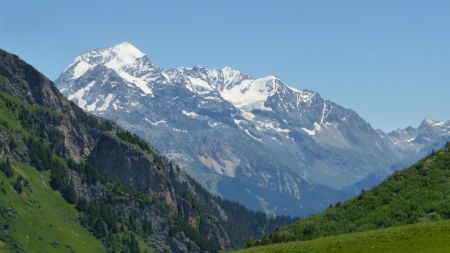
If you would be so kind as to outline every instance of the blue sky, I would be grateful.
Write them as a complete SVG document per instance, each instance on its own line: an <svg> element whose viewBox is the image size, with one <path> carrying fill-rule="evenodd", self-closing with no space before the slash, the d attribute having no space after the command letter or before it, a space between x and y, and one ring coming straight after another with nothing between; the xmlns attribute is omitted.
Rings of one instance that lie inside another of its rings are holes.
<svg viewBox="0 0 450 253"><path fill-rule="evenodd" d="M52 79L56 78L77 54L90 49L110 46L123 41L129 41L148 55L157 66L171 67L201 65L207 67L218 67L229 66L254 76L275 75L291 86L318 91L323 97L356 111L376 128L387 130L408 126L417 126L424 117L442 120L450 120L450 1L391 1L265 1L211 0L205 1L50 1L1 0L0 17L0 48L16 53Z"/></svg>

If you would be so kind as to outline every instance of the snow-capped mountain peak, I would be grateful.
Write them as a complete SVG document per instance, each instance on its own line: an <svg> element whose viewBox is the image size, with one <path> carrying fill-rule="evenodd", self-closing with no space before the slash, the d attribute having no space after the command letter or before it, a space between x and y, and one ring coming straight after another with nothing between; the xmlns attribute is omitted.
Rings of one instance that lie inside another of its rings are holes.
<svg viewBox="0 0 450 253"><path fill-rule="evenodd" d="M421 127L450 127L450 121L442 121L430 119L426 118L428 119L424 119L421 124Z"/></svg>
<svg viewBox="0 0 450 253"><path fill-rule="evenodd" d="M133 56L137 58L141 57L145 55L146 54L142 52L129 42L122 42L112 47L111 49L119 54L119 53L123 55L128 55Z"/></svg>
<svg viewBox="0 0 450 253"><path fill-rule="evenodd" d="M103 49L91 50L84 53L76 57L74 61L69 65L58 80L58 82L62 84L63 89L69 88L71 81L77 79L99 67L107 69L114 72L129 84L138 88L146 95L152 93L151 88L148 84L149 78L153 73L155 69L146 55L130 43L128 42L123 42L112 47Z"/></svg>
<svg viewBox="0 0 450 253"><path fill-rule="evenodd" d="M429 119L424 119L421 124L417 128L409 127L402 129L398 129L389 133L390 139L393 143L401 149L410 149L416 150L420 149L425 150L431 150L439 147L443 145L446 141L450 139L450 121L441 121Z"/></svg>
<svg viewBox="0 0 450 253"><path fill-rule="evenodd" d="M104 52L107 59L111 55L113 55L105 65L110 68L115 70L119 70L125 66L135 64L136 60L146 55L131 44L127 42L125 42L117 45Z"/></svg>
<svg viewBox="0 0 450 253"><path fill-rule="evenodd" d="M84 53L76 57L74 61L65 69L65 72L71 70L73 71L73 80L80 77L89 70L98 65L103 65L113 70L118 71L125 67L136 63L136 60L145 56L145 54L143 53L129 42L123 42L112 47L104 49L95 50L91 50Z"/></svg>
<svg viewBox="0 0 450 253"><path fill-rule="evenodd" d="M123 64L129 64L133 62L138 58L143 57L145 54L138 49L129 42L124 42L108 48L100 49L90 50L76 57L72 64L68 66L67 70L75 64L80 61L84 61L90 64L104 64L112 60L116 60L119 61Z"/></svg>

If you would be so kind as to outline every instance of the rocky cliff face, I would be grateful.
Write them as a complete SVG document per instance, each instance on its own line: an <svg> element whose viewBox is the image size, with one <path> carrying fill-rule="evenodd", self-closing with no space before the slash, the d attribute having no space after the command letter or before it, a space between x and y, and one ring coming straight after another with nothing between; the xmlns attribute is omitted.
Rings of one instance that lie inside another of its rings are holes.
<svg viewBox="0 0 450 253"><path fill-rule="evenodd" d="M64 146L61 151L66 156L70 156L77 160L87 156L88 150L93 146L93 141L90 137L84 133L85 129L77 121L76 116L85 114L79 108L72 103L66 100L52 83L52 82L32 67L14 55L9 54L4 51L0 51L0 56L2 60L0 63L0 91L10 95L22 101L32 104L50 108L57 113L65 113L67 117L62 118L57 122L50 122L54 126L42 126L64 137Z"/></svg>
<svg viewBox="0 0 450 253"><path fill-rule="evenodd" d="M240 201L249 207L271 213L299 215L305 215L322 209L334 202L359 191L361 186L374 184L396 169L408 164L450 138L449 132L442 130L439 135L430 135L421 142L408 143L395 138L395 133L388 134L375 130L355 112L322 98L317 92L290 87L274 76L255 78L230 68L206 69L201 67L165 69L155 66L146 55L129 43L123 43L110 48L88 51L75 58L55 82L64 95L88 112L113 120L147 140L178 164L210 190L225 197Z"/></svg>
<svg viewBox="0 0 450 253"><path fill-rule="evenodd" d="M267 218L264 214L252 212L235 203L223 200L210 194L184 172L142 140L109 121L87 114L62 96L52 83L32 67L15 56L0 50L0 90L2 119L0 126L0 157L17 159L33 166L42 165L40 169L52 168L52 173L58 173L60 180L68 180L75 190L77 205L82 210L87 210L86 201L94 203L92 208L106 209L106 215L128 225L126 231L153 248L157 252L171 251L176 252L212 252L242 245L247 237L258 237L279 225L291 221L287 219L281 221ZM92 223L102 231L103 224ZM114 228L111 233L119 233L121 228ZM241 229L238 236L234 235L235 229ZM247 218L245 223L241 222L241 217Z"/></svg>
<svg viewBox="0 0 450 253"><path fill-rule="evenodd" d="M214 199L207 199L208 195L204 196L198 193L198 185L176 166L165 159L152 153L143 151L140 147L127 142L112 133L108 133L101 136L98 141L96 146L89 157L89 162L105 174L114 179L140 192L147 194L150 199L158 203L163 203L167 211L166 215L182 218L191 225L198 228L201 233L206 237L212 239L220 245L221 250L231 247L230 239L221 224L228 219L226 212ZM214 215L206 215L201 210L197 210L193 207L196 201L198 205L208 204L210 207L202 207L212 210ZM190 192L191 200L186 199L186 192Z"/></svg>

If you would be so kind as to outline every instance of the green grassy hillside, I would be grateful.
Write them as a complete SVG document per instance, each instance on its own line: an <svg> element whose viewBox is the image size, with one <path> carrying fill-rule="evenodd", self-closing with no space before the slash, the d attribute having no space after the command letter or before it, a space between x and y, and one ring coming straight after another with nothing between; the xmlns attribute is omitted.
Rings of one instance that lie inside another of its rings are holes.
<svg viewBox="0 0 450 253"><path fill-rule="evenodd" d="M7 177L4 172L0 172L0 210L1 214L0 221L2 229L0 232L0 252L34 252L38 253L45 252L105 252L101 242L94 237L88 230L80 225L78 221L77 212L74 205L68 204L61 196L59 192L53 191L49 185L49 171L42 171L40 172L33 168L28 167L18 162L13 162L11 167L13 172L12 176Z"/></svg>
<svg viewBox="0 0 450 253"><path fill-rule="evenodd" d="M249 241L247 246L265 245L275 243L300 240L301 241L310 240L320 237L336 235L347 233L367 231L395 226L418 223L425 221L433 221L450 219L450 142L444 148L428 156L409 168L395 173L380 184L368 191L362 191L360 195L342 203L338 203L322 213L308 217L288 226L279 228L270 235L266 236L260 241Z"/></svg>
<svg viewBox="0 0 450 253"><path fill-rule="evenodd" d="M405 252L406 253L446 253L450 252L450 221L439 221L435 222L425 222L417 224L394 227L364 232L346 234L342 235L325 237L307 241L291 242L251 248L239 251L242 253L290 253L295 252L310 253L364 253L368 252L399 253Z"/></svg>

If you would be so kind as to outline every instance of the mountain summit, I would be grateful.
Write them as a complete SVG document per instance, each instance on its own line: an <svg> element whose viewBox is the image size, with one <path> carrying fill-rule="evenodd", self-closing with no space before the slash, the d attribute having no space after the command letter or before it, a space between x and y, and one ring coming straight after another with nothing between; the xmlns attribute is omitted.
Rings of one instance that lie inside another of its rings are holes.
<svg viewBox="0 0 450 253"><path fill-rule="evenodd" d="M433 125L386 133L374 129L355 112L324 99L315 91L292 88L273 76L255 78L228 67L217 69L208 69L200 67L164 69L153 65L148 57L129 43L122 43L110 48L89 51L78 56L66 69L55 82L64 95L87 111L115 121L147 140L167 156L174 160L206 187L224 197L239 201L252 208L278 214L305 215L323 209L332 203L373 185L396 169L411 163L424 154L443 145L450 137L449 131L444 129L427 132ZM406 142L406 136L412 135L416 141Z"/></svg>

